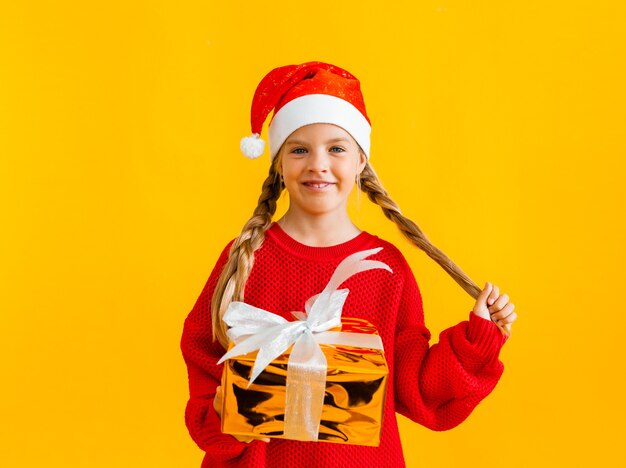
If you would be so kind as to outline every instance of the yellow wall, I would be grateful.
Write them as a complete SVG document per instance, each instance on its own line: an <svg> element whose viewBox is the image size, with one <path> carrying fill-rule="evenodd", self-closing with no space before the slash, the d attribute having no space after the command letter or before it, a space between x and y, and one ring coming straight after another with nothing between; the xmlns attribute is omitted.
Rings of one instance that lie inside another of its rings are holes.
<svg viewBox="0 0 626 468"><path fill-rule="evenodd" d="M372 162L390 193L436 244L481 285L491 280L510 296L520 316L501 355L506 371L495 390L460 427L439 434L399 417L409 467L616 466L623 457L624 391L623 313L625 112L624 27L626 9L622 1L530 1L314 2L315 8L281 0L272 2L157 2L4 2L0 12L0 456L5 467L199 467L202 455L187 434L183 418L188 376L178 347L183 321L198 296L223 245L237 234L254 207L268 164L267 154L252 163L239 153L238 140L249 132L249 107L256 84L272 67L312 60L328 61L348 69L360 79L373 126ZM474 302L433 260L400 239L393 226L362 196L359 209L351 207L359 226L399 244L410 262L423 292L427 323L436 342L440 331L466 318Z"/></svg>

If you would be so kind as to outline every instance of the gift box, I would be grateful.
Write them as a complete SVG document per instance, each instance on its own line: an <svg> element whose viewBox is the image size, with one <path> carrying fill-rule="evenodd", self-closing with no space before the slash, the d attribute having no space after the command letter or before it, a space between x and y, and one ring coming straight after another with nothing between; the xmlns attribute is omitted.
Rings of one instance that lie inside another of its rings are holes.
<svg viewBox="0 0 626 468"><path fill-rule="evenodd" d="M388 370L383 351L379 349L371 349L352 346L320 345L327 361L326 380L317 441L374 446L379 445L387 383ZM252 369L257 356L257 352L235 358L228 359L225 363L222 378L222 432L237 435L285 438L284 427L286 400L286 380L290 349L271 362L248 388ZM364 319L341 317L341 331L350 333L377 334L375 327ZM301 395L306 394L307 388L293 388Z"/></svg>
<svg viewBox="0 0 626 468"><path fill-rule="evenodd" d="M222 432L237 435L280 438L310 441L320 441L375 446L379 445L388 373L381 340L374 326L364 319L342 317L343 306L349 293L349 289L337 289L351 276L374 269L384 269L393 273L385 263L365 258L382 250L378 248L355 253L345 258L336 268L323 291L309 298L304 305L304 312L291 312L297 320L291 322L279 315L239 301L231 302L223 318L229 328L227 334L231 341L228 350L217 363L225 362L222 378Z"/></svg>

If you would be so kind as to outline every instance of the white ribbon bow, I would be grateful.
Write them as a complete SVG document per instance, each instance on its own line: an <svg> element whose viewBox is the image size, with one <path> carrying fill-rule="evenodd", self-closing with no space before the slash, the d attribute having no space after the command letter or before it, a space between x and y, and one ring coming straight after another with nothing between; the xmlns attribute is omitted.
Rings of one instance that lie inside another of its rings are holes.
<svg viewBox="0 0 626 468"><path fill-rule="evenodd" d="M309 298L305 304L305 312L291 312L298 320L290 322L278 315L239 301L231 302L223 318L230 328L226 334L236 345L221 357L218 363L259 349L248 384L252 383L269 363L282 354L293 344L287 367L284 436L290 439L317 440L324 398L327 367L326 358L319 345L324 344L350 346L377 349L384 349L379 335L326 331L341 325L342 311L349 289L336 289L346 280L357 273L373 269L384 269L392 273L391 268L383 262L363 259L380 251L380 248L357 252L347 257L339 264L322 292Z"/></svg>

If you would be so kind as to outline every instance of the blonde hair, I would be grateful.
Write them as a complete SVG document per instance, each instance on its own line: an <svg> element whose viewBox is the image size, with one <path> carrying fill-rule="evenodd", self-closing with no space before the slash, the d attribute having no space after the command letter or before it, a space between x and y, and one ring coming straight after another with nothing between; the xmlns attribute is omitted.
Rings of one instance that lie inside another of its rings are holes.
<svg viewBox="0 0 626 468"><path fill-rule="evenodd" d="M263 184L257 207L254 211L252 216L245 224L240 234L233 242L230 249L228 259L219 277L212 297L211 308L211 313L213 340L217 338L224 348L228 347L227 328L222 318L231 301L242 301L244 297L244 287L254 263L254 253L262 244L265 238L265 232L271 225L277 202L284 188L280 174L280 163L282 156L282 147L270 166L269 173Z"/></svg>
<svg viewBox="0 0 626 468"><path fill-rule="evenodd" d="M368 161L362 172L357 175L357 185L363 192L367 194L369 199L380 207L387 218L395 223L400 232L413 244L424 252L435 261L475 300L482 290L466 273L438 248L431 243L416 223L402 214L398 205L393 201L384 188L372 166ZM510 336L510 328L496 324L505 336Z"/></svg>
<svg viewBox="0 0 626 468"><path fill-rule="evenodd" d="M368 195L369 199L380 207L387 218L395 223L398 228L409 241L422 250L442 267L469 295L476 299L481 290L467 275L438 248L433 245L415 222L402 214L400 208L390 197L382 185L372 166L368 162L359 177L361 190Z"/></svg>
<svg viewBox="0 0 626 468"><path fill-rule="evenodd" d="M270 227L276 208L276 203L284 188L280 174L280 163L284 146L281 148L271 164L268 176L264 182L258 204L252 216L244 226L241 233L232 244L227 262L219 278L213 295L211 311L212 316L213 340L217 338L224 348L228 347L227 328L223 316L230 302L243 300L244 287L254 262L254 253L262 244L265 238L265 231ZM402 214L398 205L393 201L384 188L373 168L368 161L361 173L356 175L356 187L365 193L371 201L380 207L387 218L395 223L398 228L409 241L422 250L442 267L470 296L476 299L482 290L467 275L439 249L432 244L416 223ZM508 329L498 325L504 334L509 335ZM359 145L359 152L363 152Z"/></svg>

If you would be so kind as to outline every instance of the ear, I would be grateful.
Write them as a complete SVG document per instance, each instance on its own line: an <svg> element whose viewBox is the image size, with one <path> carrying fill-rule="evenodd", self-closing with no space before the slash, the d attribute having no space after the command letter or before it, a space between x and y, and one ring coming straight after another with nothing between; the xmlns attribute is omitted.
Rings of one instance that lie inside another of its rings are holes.
<svg viewBox="0 0 626 468"><path fill-rule="evenodd" d="M359 156L358 171L359 175L364 169L367 163L367 158L365 154L363 152L359 151Z"/></svg>

